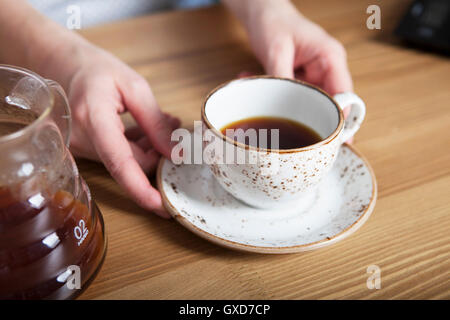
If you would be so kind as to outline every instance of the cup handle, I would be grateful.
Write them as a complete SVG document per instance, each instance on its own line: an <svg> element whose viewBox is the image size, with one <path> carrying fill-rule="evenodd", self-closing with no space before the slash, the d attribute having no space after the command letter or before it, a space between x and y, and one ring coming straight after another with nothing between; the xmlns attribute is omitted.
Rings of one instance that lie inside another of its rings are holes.
<svg viewBox="0 0 450 320"><path fill-rule="evenodd" d="M334 99L342 110L347 106L351 106L351 112L345 120L344 128L342 138L343 142L347 141L354 136L359 129L365 117L366 110L365 103L355 94L351 92L345 92L337 94L333 97Z"/></svg>
<svg viewBox="0 0 450 320"><path fill-rule="evenodd" d="M65 145L69 147L70 140L71 126L71 112L68 101L67 97L62 87L56 82L52 80L45 79L46 83L50 88L53 94L54 98L54 106L52 112L52 117L58 127L60 131Z"/></svg>

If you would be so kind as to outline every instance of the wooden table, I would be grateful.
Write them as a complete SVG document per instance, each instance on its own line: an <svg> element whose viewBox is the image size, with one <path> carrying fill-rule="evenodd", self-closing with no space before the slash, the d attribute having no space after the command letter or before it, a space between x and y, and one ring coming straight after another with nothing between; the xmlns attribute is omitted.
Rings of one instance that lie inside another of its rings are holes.
<svg viewBox="0 0 450 320"><path fill-rule="evenodd" d="M367 30L366 25L366 8L375 2L367 0L326 1L298 1L299 7L304 14L320 24L346 46L356 91L368 105L367 116L354 144L369 160L377 176L379 194L375 210L366 224L349 238L329 247L304 253L274 256L236 252L216 246L194 235L173 220L167 221L141 209L127 198L101 164L79 160L79 165L104 216L109 242L107 257L100 273L90 287L81 295L81 299L350 299L450 298L450 204L450 61L445 57L402 47L390 34L410 2L403 0L376 1L381 6L382 30ZM200 106L205 95L218 84L233 78L242 70L262 73L261 68L250 51L243 31L235 19L222 6L198 10L157 14L81 31L90 41L112 52L148 79L163 110L180 117L184 126L190 128L200 116ZM366 285L368 265L378 265L381 270L381 290L369 290Z"/></svg>

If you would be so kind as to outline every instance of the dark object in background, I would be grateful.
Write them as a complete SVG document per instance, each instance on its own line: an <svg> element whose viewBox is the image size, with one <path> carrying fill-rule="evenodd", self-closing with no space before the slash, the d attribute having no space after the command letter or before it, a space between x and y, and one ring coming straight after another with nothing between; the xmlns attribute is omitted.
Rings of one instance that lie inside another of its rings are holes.
<svg viewBox="0 0 450 320"><path fill-rule="evenodd" d="M404 17L395 31L396 35L407 41L429 49L431 48L450 55L450 0L415 0L410 7Z"/></svg>

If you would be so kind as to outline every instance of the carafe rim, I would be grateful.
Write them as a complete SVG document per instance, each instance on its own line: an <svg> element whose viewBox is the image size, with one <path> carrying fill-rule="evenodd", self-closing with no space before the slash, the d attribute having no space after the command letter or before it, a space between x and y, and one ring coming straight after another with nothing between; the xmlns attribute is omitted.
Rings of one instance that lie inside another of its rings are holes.
<svg viewBox="0 0 450 320"><path fill-rule="evenodd" d="M45 88L47 95L48 93L49 102L48 106L39 114L37 118L30 123L23 127L11 133L0 136L0 144L19 138L26 135L27 133L32 132L34 128L38 127L40 124L44 122L46 118L50 115L54 107L55 101L54 97L46 80L34 72L24 68L11 65L4 64L0 64L0 70L4 70L12 72L21 73L26 76L32 77L44 86L42 87Z"/></svg>

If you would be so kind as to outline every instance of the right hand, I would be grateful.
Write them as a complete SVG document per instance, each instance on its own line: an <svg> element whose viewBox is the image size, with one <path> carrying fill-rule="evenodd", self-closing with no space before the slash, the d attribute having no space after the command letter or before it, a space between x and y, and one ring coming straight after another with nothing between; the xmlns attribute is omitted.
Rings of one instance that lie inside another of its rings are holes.
<svg viewBox="0 0 450 320"><path fill-rule="evenodd" d="M70 56L72 60L67 63L67 55L64 63L54 63L52 67L60 68L51 73L62 75L55 80L62 84L67 93L72 113L73 127L70 149L74 155L94 160L102 161L112 176L119 184L141 207L154 212L165 218L170 218L169 214L164 210L159 192L152 187L145 173L150 174L154 172L161 154L170 158L171 148L170 136L172 131L180 125L179 120L160 111L154 96L146 80L125 64L111 54L91 45L87 45ZM126 131L119 115L128 110L139 125Z"/></svg>
<svg viewBox="0 0 450 320"><path fill-rule="evenodd" d="M290 78L298 78L318 86L332 95L339 93L353 90L352 79L347 65L346 52L342 44L328 34L325 30L302 15L297 10L289 1L268 0L254 1L248 0L250 10L244 23L246 27L251 45L256 56L264 66L266 73L274 76Z"/></svg>

